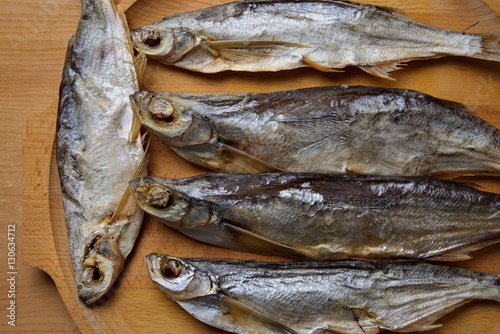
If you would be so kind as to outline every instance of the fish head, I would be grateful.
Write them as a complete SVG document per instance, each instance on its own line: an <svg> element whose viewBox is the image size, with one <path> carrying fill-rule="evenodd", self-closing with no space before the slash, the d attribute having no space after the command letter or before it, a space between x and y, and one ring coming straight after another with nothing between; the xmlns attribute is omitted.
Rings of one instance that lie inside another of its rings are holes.
<svg viewBox="0 0 500 334"><path fill-rule="evenodd" d="M206 117L197 113L182 99L167 93L148 92L142 91L131 95L130 98L132 109L140 123L155 135L167 145L181 148L208 143L216 140L215 132L211 123Z"/></svg>
<svg viewBox="0 0 500 334"><path fill-rule="evenodd" d="M217 280L214 275L205 270L197 268L193 265L184 260L166 255L154 253L146 256L146 260L150 276L153 281L158 287L163 292L172 299L176 301L188 300L209 295L216 294L217 286Z"/></svg>
<svg viewBox="0 0 500 334"><path fill-rule="evenodd" d="M159 60L163 63L170 65L173 64L179 60L187 53L193 49L197 44L197 39L193 33L189 31L181 29L161 29L153 25L149 25L131 31L132 40L136 48L145 54L150 58Z"/></svg>
<svg viewBox="0 0 500 334"><path fill-rule="evenodd" d="M78 291L79 298L86 304L90 304L101 298L110 288L123 268L124 258L119 248L117 241L111 236L103 232L98 231L93 233L87 238L85 250L84 258L79 271L77 271Z"/></svg>
<svg viewBox="0 0 500 334"><path fill-rule="evenodd" d="M201 201L192 198L176 190L172 187L168 185L168 179L163 179L152 177L144 177L135 179L130 181L130 186L135 197L141 208L146 212L160 219L167 225L174 228L194 228L210 224L213 220L213 214L209 208Z"/></svg>

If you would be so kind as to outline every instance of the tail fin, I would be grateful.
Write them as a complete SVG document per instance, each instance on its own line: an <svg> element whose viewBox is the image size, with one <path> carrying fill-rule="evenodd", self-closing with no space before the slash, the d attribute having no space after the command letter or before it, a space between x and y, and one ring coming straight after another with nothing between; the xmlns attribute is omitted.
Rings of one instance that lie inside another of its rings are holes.
<svg viewBox="0 0 500 334"><path fill-rule="evenodd" d="M477 53L471 56L474 58L500 62L500 33L486 33L478 35L482 37L482 46L483 50L481 53Z"/></svg>

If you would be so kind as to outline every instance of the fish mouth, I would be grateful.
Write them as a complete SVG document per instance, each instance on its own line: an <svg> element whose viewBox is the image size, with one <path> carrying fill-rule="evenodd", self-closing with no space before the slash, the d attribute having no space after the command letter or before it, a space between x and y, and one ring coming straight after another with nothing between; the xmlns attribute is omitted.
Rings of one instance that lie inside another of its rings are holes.
<svg viewBox="0 0 500 334"><path fill-rule="evenodd" d="M151 183L146 180L147 177L138 177L129 181L129 186L132 192L132 193L142 210L148 212L148 200L149 194L151 187Z"/></svg>
<svg viewBox="0 0 500 334"><path fill-rule="evenodd" d="M87 305L91 304L101 299L101 297L109 292L118 275L121 270L121 268L117 270L110 270L109 268L97 266L87 266L82 269L80 277L81 277L78 287L78 297ZM123 262L113 265L115 267L123 267Z"/></svg>
<svg viewBox="0 0 500 334"><path fill-rule="evenodd" d="M142 210L154 214L158 210L162 210L167 209L173 205L173 201L174 199L173 194L169 186L156 181L155 177L141 177L128 181L133 194Z"/></svg>
<svg viewBox="0 0 500 334"><path fill-rule="evenodd" d="M139 29L132 30L130 33L132 41L135 47L141 49L140 47L143 43L140 37L141 31L140 27Z"/></svg>
<svg viewBox="0 0 500 334"><path fill-rule="evenodd" d="M124 258L114 238L106 235L96 234L91 235L91 240L87 247L85 257L81 265L77 276L78 286L78 296L87 305L94 303L110 290L117 277L123 268L124 262Z"/></svg>
<svg viewBox="0 0 500 334"><path fill-rule="evenodd" d="M163 279L162 267L162 263L164 262L166 257L160 254L156 253L152 253L146 256L146 262L148 267L148 271L151 278L154 283L162 285L161 284L161 283Z"/></svg>
<svg viewBox="0 0 500 334"><path fill-rule="evenodd" d="M157 29L149 27L141 27L143 28L136 29L131 31L131 38L133 42L138 48L143 49L154 49L158 47L161 43L162 39L161 32Z"/></svg>
<svg viewBox="0 0 500 334"><path fill-rule="evenodd" d="M129 185L131 189L137 200L143 200L142 196L140 195L143 195L144 191L141 191L144 186L145 186L144 181L142 177L138 177L140 178L131 179L133 180L129 181Z"/></svg>
<svg viewBox="0 0 500 334"><path fill-rule="evenodd" d="M142 106L141 101L145 96L144 92L137 92L129 96L130 104L132 110L134 114L140 122L141 123L145 122L144 121L144 114L141 107Z"/></svg>

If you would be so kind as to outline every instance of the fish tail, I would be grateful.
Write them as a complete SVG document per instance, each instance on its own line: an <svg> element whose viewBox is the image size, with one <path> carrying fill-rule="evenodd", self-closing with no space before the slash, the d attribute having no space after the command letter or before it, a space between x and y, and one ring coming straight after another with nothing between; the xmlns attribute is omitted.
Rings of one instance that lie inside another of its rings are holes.
<svg viewBox="0 0 500 334"><path fill-rule="evenodd" d="M472 55L473 58L475 58L487 60L500 62L500 33L484 33L478 35L482 37L482 52Z"/></svg>

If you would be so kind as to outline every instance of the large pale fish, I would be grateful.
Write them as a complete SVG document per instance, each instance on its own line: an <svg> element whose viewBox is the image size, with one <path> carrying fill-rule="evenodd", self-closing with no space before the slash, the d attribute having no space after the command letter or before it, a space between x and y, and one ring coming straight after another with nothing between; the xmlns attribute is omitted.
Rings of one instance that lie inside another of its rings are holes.
<svg viewBox="0 0 500 334"><path fill-rule="evenodd" d="M149 254L146 259L151 278L158 288L198 320L229 332L250 334L265 333L311 334L328 333L375 334L382 330L401 332L423 331L440 327L435 321L452 310L474 299L490 299L500 302L500 275L476 272L463 269L418 262L398 261L285 262L279 263L216 259L182 259L160 254Z"/></svg>
<svg viewBox="0 0 500 334"><path fill-rule="evenodd" d="M209 174L182 179L170 179L154 177L139 178L131 181L131 186L141 208L166 224L198 240L219 246L243 251L284 256L300 259L308 258L318 260L408 258L442 260L462 260L470 258L469 252L500 241L500 195L476 190L458 183L433 178L354 175L334 175L287 173L241 174Z"/></svg>
<svg viewBox="0 0 500 334"><path fill-rule="evenodd" d="M470 34L433 27L400 14L393 9L347 1L319 0L310 1L244 0L190 12L171 15L151 24L132 31L132 37L138 48L152 58L169 65L173 65L195 71L210 73L228 70L239 71L275 71L310 66L322 71L334 71L350 66L356 66L369 73L384 78L390 78L389 73L398 68L399 64L417 59L435 58L450 55L500 61L500 33L486 34Z"/></svg>
<svg viewBox="0 0 500 334"><path fill-rule="evenodd" d="M186 160L218 172L247 173L279 171L332 173L355 173L389 175L418 175L450 177L468 175L500 175L500 130L463 109L463 105L441 100L415 91L398 89L338 86L334 87L323 87L268 93L192 94L139 92L132 96L135 110L141 123Z"/></svg>
<svg viewBox="0 0 500 334"><path fill-rule="evenodd" d="M56 144L58 165L68 234L70 255L80 299L89 304L101 298L109 289L122 269L125 259L130 252L140 229L143 213L136 205L127 183L134 177L145 175L146 159L138 124L134 119L128 96L138 90L138 77L145 64L145 58L140 55L134 59L132 45L126 20L122 12L117 11L112 0L82 0L82 14L76 34L70 41L61 83Z"/></svg>

